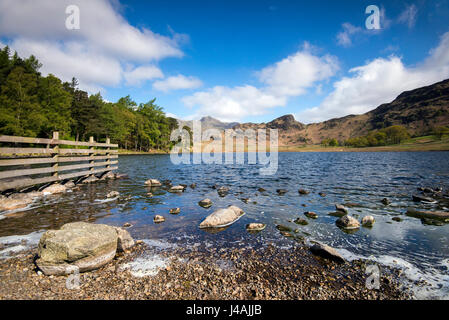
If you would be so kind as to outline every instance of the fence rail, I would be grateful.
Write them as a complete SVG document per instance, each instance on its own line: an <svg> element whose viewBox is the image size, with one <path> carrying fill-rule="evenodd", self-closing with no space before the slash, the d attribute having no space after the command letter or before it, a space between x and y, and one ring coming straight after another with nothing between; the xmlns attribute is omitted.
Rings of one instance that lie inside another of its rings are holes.
<svg viewBox="0 0 449 320"><path fill-rule="evenodd" d="M89 142L84 142L64 140L59 140L59 133L54 131L52 139L9 136L0 136L0 143L9 145L10 146L0 147L0 192L11 189L16 189L36 185L60 181L114 171L118 169L118 157L117 144L111 144L109 138L103 143L95 142L93 137L90 137ZM22 144L30 144L33 146L23 148Z"/></svg>

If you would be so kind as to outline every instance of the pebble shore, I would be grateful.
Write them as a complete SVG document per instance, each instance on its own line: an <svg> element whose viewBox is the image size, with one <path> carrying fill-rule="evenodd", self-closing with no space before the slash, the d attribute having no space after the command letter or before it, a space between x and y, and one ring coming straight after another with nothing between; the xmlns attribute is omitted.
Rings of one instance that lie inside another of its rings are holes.
<svg viewBox="0 0 449 320"><path fill-rule="evenodd" d="M136 277L122 267L140 257L155 253L153 248L144 243L140 243L126 253L118 255L113 262L98 270L80 274L79 289L67 289L66 284L67 276L45 276L37 272L34 263L36 250L26 252L21 256L0 260L0 299L80 299L84 300L99 299L132 300L215 299L219 300L256 299L306 300L323 299L367 299L371 300L386 299L409 299L413 297L402 288L397 280L401 277L396 271L381 267L380 289L368 289L366 285L365 262L361 260L339 264L312 255L306 247L298 245L288 249L281 248L271 245L255 249L220 248L199 249L173 248L160 250L156 253L169 261L153 276Z"/></svg>

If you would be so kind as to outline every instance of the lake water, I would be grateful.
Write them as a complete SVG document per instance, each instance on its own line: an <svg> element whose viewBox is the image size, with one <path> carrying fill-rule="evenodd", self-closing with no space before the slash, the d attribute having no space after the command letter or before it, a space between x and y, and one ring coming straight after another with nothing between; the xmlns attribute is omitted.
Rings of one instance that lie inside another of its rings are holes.
<svg viewBox="0 0 449 320"><path fill-rule="evenodd" d="M430 210L447 210L448 203L426 204L413 202L411 195L417 193L417 187L423 186L449 188L449 152L428 152L402 153L280 153L278 173L270 177L259 175L259 165L172 165L169 155L119 156L119 171L129 175L129 179L97 183L63 195L46 197L13 217L0 216L0 243L12 243L14 239L22 241L17 235L26 235L37 240L37 232L58 227L67 222L83 220L120 226L127 222L134 226L128 229L135 238L148 239L188 246L209 246L224 247L264 245L271 242L286 247L294 240L283 237L275 227L280 224L299 230L297 237L303 237L307 241L320 241L339 249L348 259L363 257L388 265L403 268L408 278L415 280L426 279L427 283L416 290L419 297L432 297L449 298L449 225L426 225L421 220L404 215L408 207ZM210 233L198 228L199 223L215 209L237 204L247 214L229 228L217 233ZM361 228L353 234L344 233L335 224L337 218L328 214L335 211L335 203L356 203L356 207L349 208L350 214L357 216L359 220L366 215L373 215L377 221L372 229ZM153 190L154 197L147 196L149 189L143 185L148 178L172 181L173 185L197 183L196 189L189 188L182 194L169 193L161 189ZM291 222L298 217L305 218L304 211L315 211L319 219L309 221L308 226L299 226ZM267 228L259 234L249 234L245 229L245 225L251 222L262 222L267 224ZM231 190L225 198L219 197L216 190L212 189L213 185L228 186ZM207 210L197 205L204 197L213 200L213 206ZM121 192L119 199L106 200L107 193L114 190ZM163 215L167 220L161 224L153 224L153 218L155 214ZM181 214L169 215L169 208L181 207ZM311 194L302 196L297 193L300 188L309 190ZM287 189L288 193L282 196L276 193L276 189ZM392 203L386 206L381 203L382 198L388 198ZM404 220L397 222L391 219L397 216ZM262 193L257 191L260 186L267 191ZM248 203L243 203L242 198L250 198ZM321 197L318 192L324 192L327 196Z"/></svg>

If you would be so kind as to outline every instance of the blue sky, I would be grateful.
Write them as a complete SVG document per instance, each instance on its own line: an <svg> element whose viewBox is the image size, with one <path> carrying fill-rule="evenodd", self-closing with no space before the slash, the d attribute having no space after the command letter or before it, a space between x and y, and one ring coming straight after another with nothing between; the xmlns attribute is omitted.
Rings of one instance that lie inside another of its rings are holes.
<svg viewBox="0 0 449 320"><path fill-rule="evenodd" d="M129 94L136 102L146 102L154 97L167 113L186 119L210 115L225 121L265 122L285 114L294 114L298 120L306 123L324 120L353 113L363 113L395 98L401 92L449 78L449 1L291 1L124 1L52 1L0 0L0 46L8 44L22 55L35 54L44 64L43 73L52 73L65 80L75 75L80 81L81 87L91 92L100 91L105 99L113 101ZM80 30L67 30L63 24L67 16L65 9L71 3L80 8ZM366 30L365 21L369 15L364 12L368 5L376 5L380 10L380 30Z"/></svg>

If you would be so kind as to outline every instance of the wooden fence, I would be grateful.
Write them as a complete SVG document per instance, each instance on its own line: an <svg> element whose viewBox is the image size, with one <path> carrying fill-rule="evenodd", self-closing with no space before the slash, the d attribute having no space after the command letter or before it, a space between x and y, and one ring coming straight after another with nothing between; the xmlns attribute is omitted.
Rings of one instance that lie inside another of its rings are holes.
<svg viewBox="0 0 449 320"><path fill-rule="evenodd" d="M118 151L113 148L118 148L118 144L111 144L108 137L106 143L96 143L91 136L89 142L79 142L63 140L59 140L59 133L54 131L52 139L47 139L11 136L0 136L0 143L12 146L4 147L0 147L0 192L11 189L16 189L35 185L67 180L86 176L86 177L100 173L104 173L118 169ZM22 147L23 144L30 144L33 146L26 147Z"/></svg>

